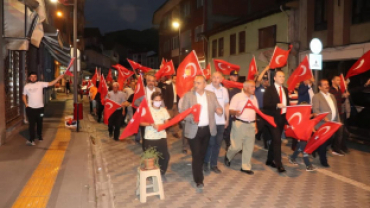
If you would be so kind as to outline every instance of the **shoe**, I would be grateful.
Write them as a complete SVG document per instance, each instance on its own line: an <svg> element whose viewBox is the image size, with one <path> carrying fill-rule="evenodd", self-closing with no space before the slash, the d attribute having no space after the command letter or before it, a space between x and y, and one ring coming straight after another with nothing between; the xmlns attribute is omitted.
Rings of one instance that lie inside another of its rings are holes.
<svg viewBox="0 0 370 208"><path fill-rule="evenodd" d="M43 141L43 137L41 135L38 139L39 141Z"/></svg>
<svg viewBox="0 0 370 208"><path fill-rule="evenodd" d="M196 187L199 189L203 189L204 188L204 184L202 183L196 183Z"/></svg>
<svg viewBox="0 0 370 208"><path fill-rule="evenodd" d="M222 171L217 168L219 167L215 166L213 167L211 167L211 171L216 172L214 173L220 174Z"/></svg>
<svg viewBox="0 0 370 208"><path fill-rule="evenodd" d="M114 138L114 141L119 141L119 139L118 138Z"/></svg>
<svg viewBox="0 0 370 208"><path fill-rule="evenodd" d="M290 155L288 158L290 163L294 165L300 165L295 161L297 160L293 159Z"/></svg>
<svg viewBox="0 0 370 208"><path fill-rule="evenodd" d="M207 174L211 173L210 172L209 163L204 163L203 166L203 171Z"/></svg>
<svg viewBox="0 0 370 208"><path fill-rule="evenodd" d="M161 173L162 182L167 182L167 178L166 178L165 174L163 174Z"/></svg>
<svg viewBox="0 0 370 208"><path fill-rule="evenodd" d="M231 164L229 160L225 154L224 164L229 167L230 167Z"/></svg>
<svg viewBox="0 0 370 208"><path fill-rule="evenodd" d="M253 175L255 173L251 170L246 170L240 169L240 171L249 175Z"/></svg>
<svg viewBox="0 0 370 208"><path fill-rule="evenodd" d="M285 168L283 167L278 167L277 170L280 174L281 173L286 172Z"/></svg>
<svg viewBox="0 0 370 208"><path fill-rule="evenodd" d="M33 142L35 141L31 141L27 140L26 145L30 146L34 146L37 145Z"/></svg>
<svg viewBox="0 0 370 208"><path fill-rule="evenodd" d="M331 166L327 163L321 163L322 166L328 168Z"/></svg>
<svg viewBox="0 0 370 208"><path fill-rule="evenodd" d="M272 168L276 168L276 166L274 162L270 161L266 161L266 165L269 166L274 167Z"/></svg>
<svg viewBox="0 0 370 208"><path fill-rule="evenodd" d="M333 151L332 150L332 154L336 156L341 156L341 157L345 155L339 152Z"/></svg>
<svg viewBox="0 0 370 208"><path fill-rule="evenodd" d="M306 171L314 171L317 169L312 165L308 165L310 166L306 166Z"/></svg>

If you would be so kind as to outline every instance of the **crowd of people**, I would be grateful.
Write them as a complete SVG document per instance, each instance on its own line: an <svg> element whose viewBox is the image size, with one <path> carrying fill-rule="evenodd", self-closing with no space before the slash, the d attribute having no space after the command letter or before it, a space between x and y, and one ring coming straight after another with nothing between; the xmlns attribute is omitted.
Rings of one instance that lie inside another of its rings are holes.
<svg viewBox="0 0 370 208"><path fill-rule="evenodd" d="M331 87L327 79L318 80L318 93L314 93L313 79L298 84L294 92L289 92L287 88L283 86L286 78L283 71L277 69L271 76L267 76L268 66L255 79L243 82L243 88L225 88L222 83L224 76L219 72L213 72L209 83L203 75L197 75L194 80L192 90L188 92L181 98L177 95L176 84L176 75L163 77L158 81L153 74L146 74L144 79L145 95L133 101L138 80L133 76L126 81L122 91L118 82L108 83L109 91L106 97L120 105L108 119L108 136L119 142L120 129L130 121L143 99L147 100L154 123L141 122L139 130L134 139L136 143L142 145L143 152L150 147L154 147L163 154L159 161L160 169L163 176L166 172L170 158L167 143L168 134L172 134L175 138L182 139L183 152L187 153L189 146L192 157L192 168L193 178L197 188L204 188L204 173L213 172L217 174L221 174L218 164L222 142L225 141L226 153L224 157L224 164L229 168L235 155L242 151L240 172L253 176L253 166L251 162L254 148L255 140L263 140L264 148L268 150L265 164L282 173L286 171L282 162L281 151L282 138L285 137L284 126L288 124L286 116L287 106L298 104L312 104L312 117L324 112L330 112L313 130L317 129L324 123L328 121L344 122L348 116L348 100L350 93L341 93L339 76L334 76L331 80ZM37 77L34 73L30 73L29 78L30 83L25 86L23 100L26 106L27 117L29 118L30 138L27 144L34 145L35 133L34 127L37 123L37 133L42 141L42 120L43 106L40 99L42 88L54 85L62 76L49 83L37 82ZM317 153L322 167L330 167L326 156L329 145L333 155L342 156L347 153L345 127L343 126L326 142L317 149L313 156ZM101 78L98 74L96 84L89 88L90 113L96 116L97 122L101 122L104 109L101 96L98 90ZM158 125L166 123L178 114L190 108L196 104L201 104L200 120L196 122L192 114L188 115L179 125L175 125L165 130L158 131ZM296 158L302 152L307 171L314 171L315 167L310 162L308 153L303 152L308 141L299 141L292 139L292 155L288 156L291 164L298 165ZM256 114L255 110L243 107L249 101L265 114L273 117L276 124L276 128ZM238 82L239 78L238 71L234 70L229 75L230 81ZM296 93L299 97L293 98L292 93ZM370 79L365 85L370 85ZM272 83L269 77L273 79Z"/></svg>

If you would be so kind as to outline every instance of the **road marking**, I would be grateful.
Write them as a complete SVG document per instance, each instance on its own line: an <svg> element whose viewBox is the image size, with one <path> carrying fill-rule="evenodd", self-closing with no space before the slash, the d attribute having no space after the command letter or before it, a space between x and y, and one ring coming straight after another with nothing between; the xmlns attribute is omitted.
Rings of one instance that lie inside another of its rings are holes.
<svg viewBox="0 0 370 208"><path fill-rule="evenodd" d="M26 184L15 202L12 207L14 208L37 207L42 208L46 207L59 171L65 155L66 150L69 144L71 136L70 130L64 127L59 127L54 140L46 152L35 171L33 173L31 177ZM64 125L64 118L59 126Z"/></svg>

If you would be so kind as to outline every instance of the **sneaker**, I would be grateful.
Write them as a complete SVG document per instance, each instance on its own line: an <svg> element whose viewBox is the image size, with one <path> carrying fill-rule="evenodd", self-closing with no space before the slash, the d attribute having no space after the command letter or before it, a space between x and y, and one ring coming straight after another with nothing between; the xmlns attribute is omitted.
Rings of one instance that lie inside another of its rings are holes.
<svg viewBox="0 0 370 208"><path fill-rule="evenodd" d="M204 163L203 166L203 171L206 173L204 174L209 174L210 172L210 170L209 163Z"/></svg>
<svg viewBox="0 0 370 208"><path fill-rule="evenodd" d="M332 151L332 154L336 156L344 156L344 154L338 152Z"/></svg>
<svg viewBox="0 0 370 208"><path fill-rule="evenodd" d="M289 156L288 158L290 163L294 165L299 165L296 161L296 160Z"/></svg>
<svg viewBox="0 0 370 208"><path fill-rule="evenodd" d="M306 171L315 171L316 170L316 166L315 168L312 164L308 166L306 166Z"/></svg>
<svg viewBox="0 0 370 208"><path fill-rule="evenodd" d="M43 141L43 137L39 137L38 139L39 141Z"/></svg>
<svg viewBox="0 0 370 208"><path fill-rule="evenodd" d="M33 142L35 141L30 142L32 141L27 140L26 145L30 146L34 146L37 145Z"/></svg>

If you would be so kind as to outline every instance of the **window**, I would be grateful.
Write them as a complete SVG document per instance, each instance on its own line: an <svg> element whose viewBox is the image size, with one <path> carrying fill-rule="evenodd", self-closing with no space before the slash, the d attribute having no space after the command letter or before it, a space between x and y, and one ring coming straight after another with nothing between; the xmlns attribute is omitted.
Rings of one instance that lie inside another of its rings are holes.
<svg viewBox="0 0 370 208"><path fill-rule="evenodd" d="M172 50L180 48L179 47L179 41L178 36L174 37L172 39Z"/></svg>
<svg viewBox="0 0 370 208"><path fill-rule="evenodd" d="M314 23L314 29L315 31L326 30L327 28L327 0L315 0L315 7L314 16L315 14Z"/></svg>
<svg viewBox="0 0 370 208"><path fill-rule="evenodd" d="M185 4L184 2L182 9L182 13L184 18L189 16L190 14L190 2L186 2Z"/></svg>
<svg viewBox="0 0 370 208"><path fill-rule="evenodd" d="M353 0L352 3L352 24L356 24L370 21L370 1L368 0Z"/></svg>
<svg viewBox="0 0 370 208"><path fill-rule="evenodd" d="M213 40L212 43L212 58L218 57L217 56L217 40Z"/></svg>
<svg viewBox="0 0 370 208"><path fill-rule="evenodd" d="M245 51L245 31L241 31L240 33L239 31L239 53L244 53Z"/></svg>
<svg viewBox="0 0 370 208"><path fill-rule="evenodd" d="M203 25L200 25L196 27L195 30L195 36L194 41L197 42L201 41L202 40L200 36L202 32L203 33L204 32L203 27Z"/></svg>
<svg viewBox="0 0 370 208"><path fill-rule="evenodd" d="M236 53L236 34L232 34L231 36L230 34L230 55L235 55Z"/></svg>
<svg viewBox="0 0 370 208"><path fill-rule="evenodd" d="M276 45L276 25L275 25L259 29L259 49L261 49L273 47Z"/></svg>
<svg viewBox="0 0 370 208"><path fill-rule="evenodd" d="M218 56L221 57L224 55L224 38L219 38L218 41Z"/></svg>
<svg viewBox="0 0 370 208"><path fill-rule="evenodd" d="M199 8L203 6L204 4L204 0L197 0L197 8Z"/></svg>

